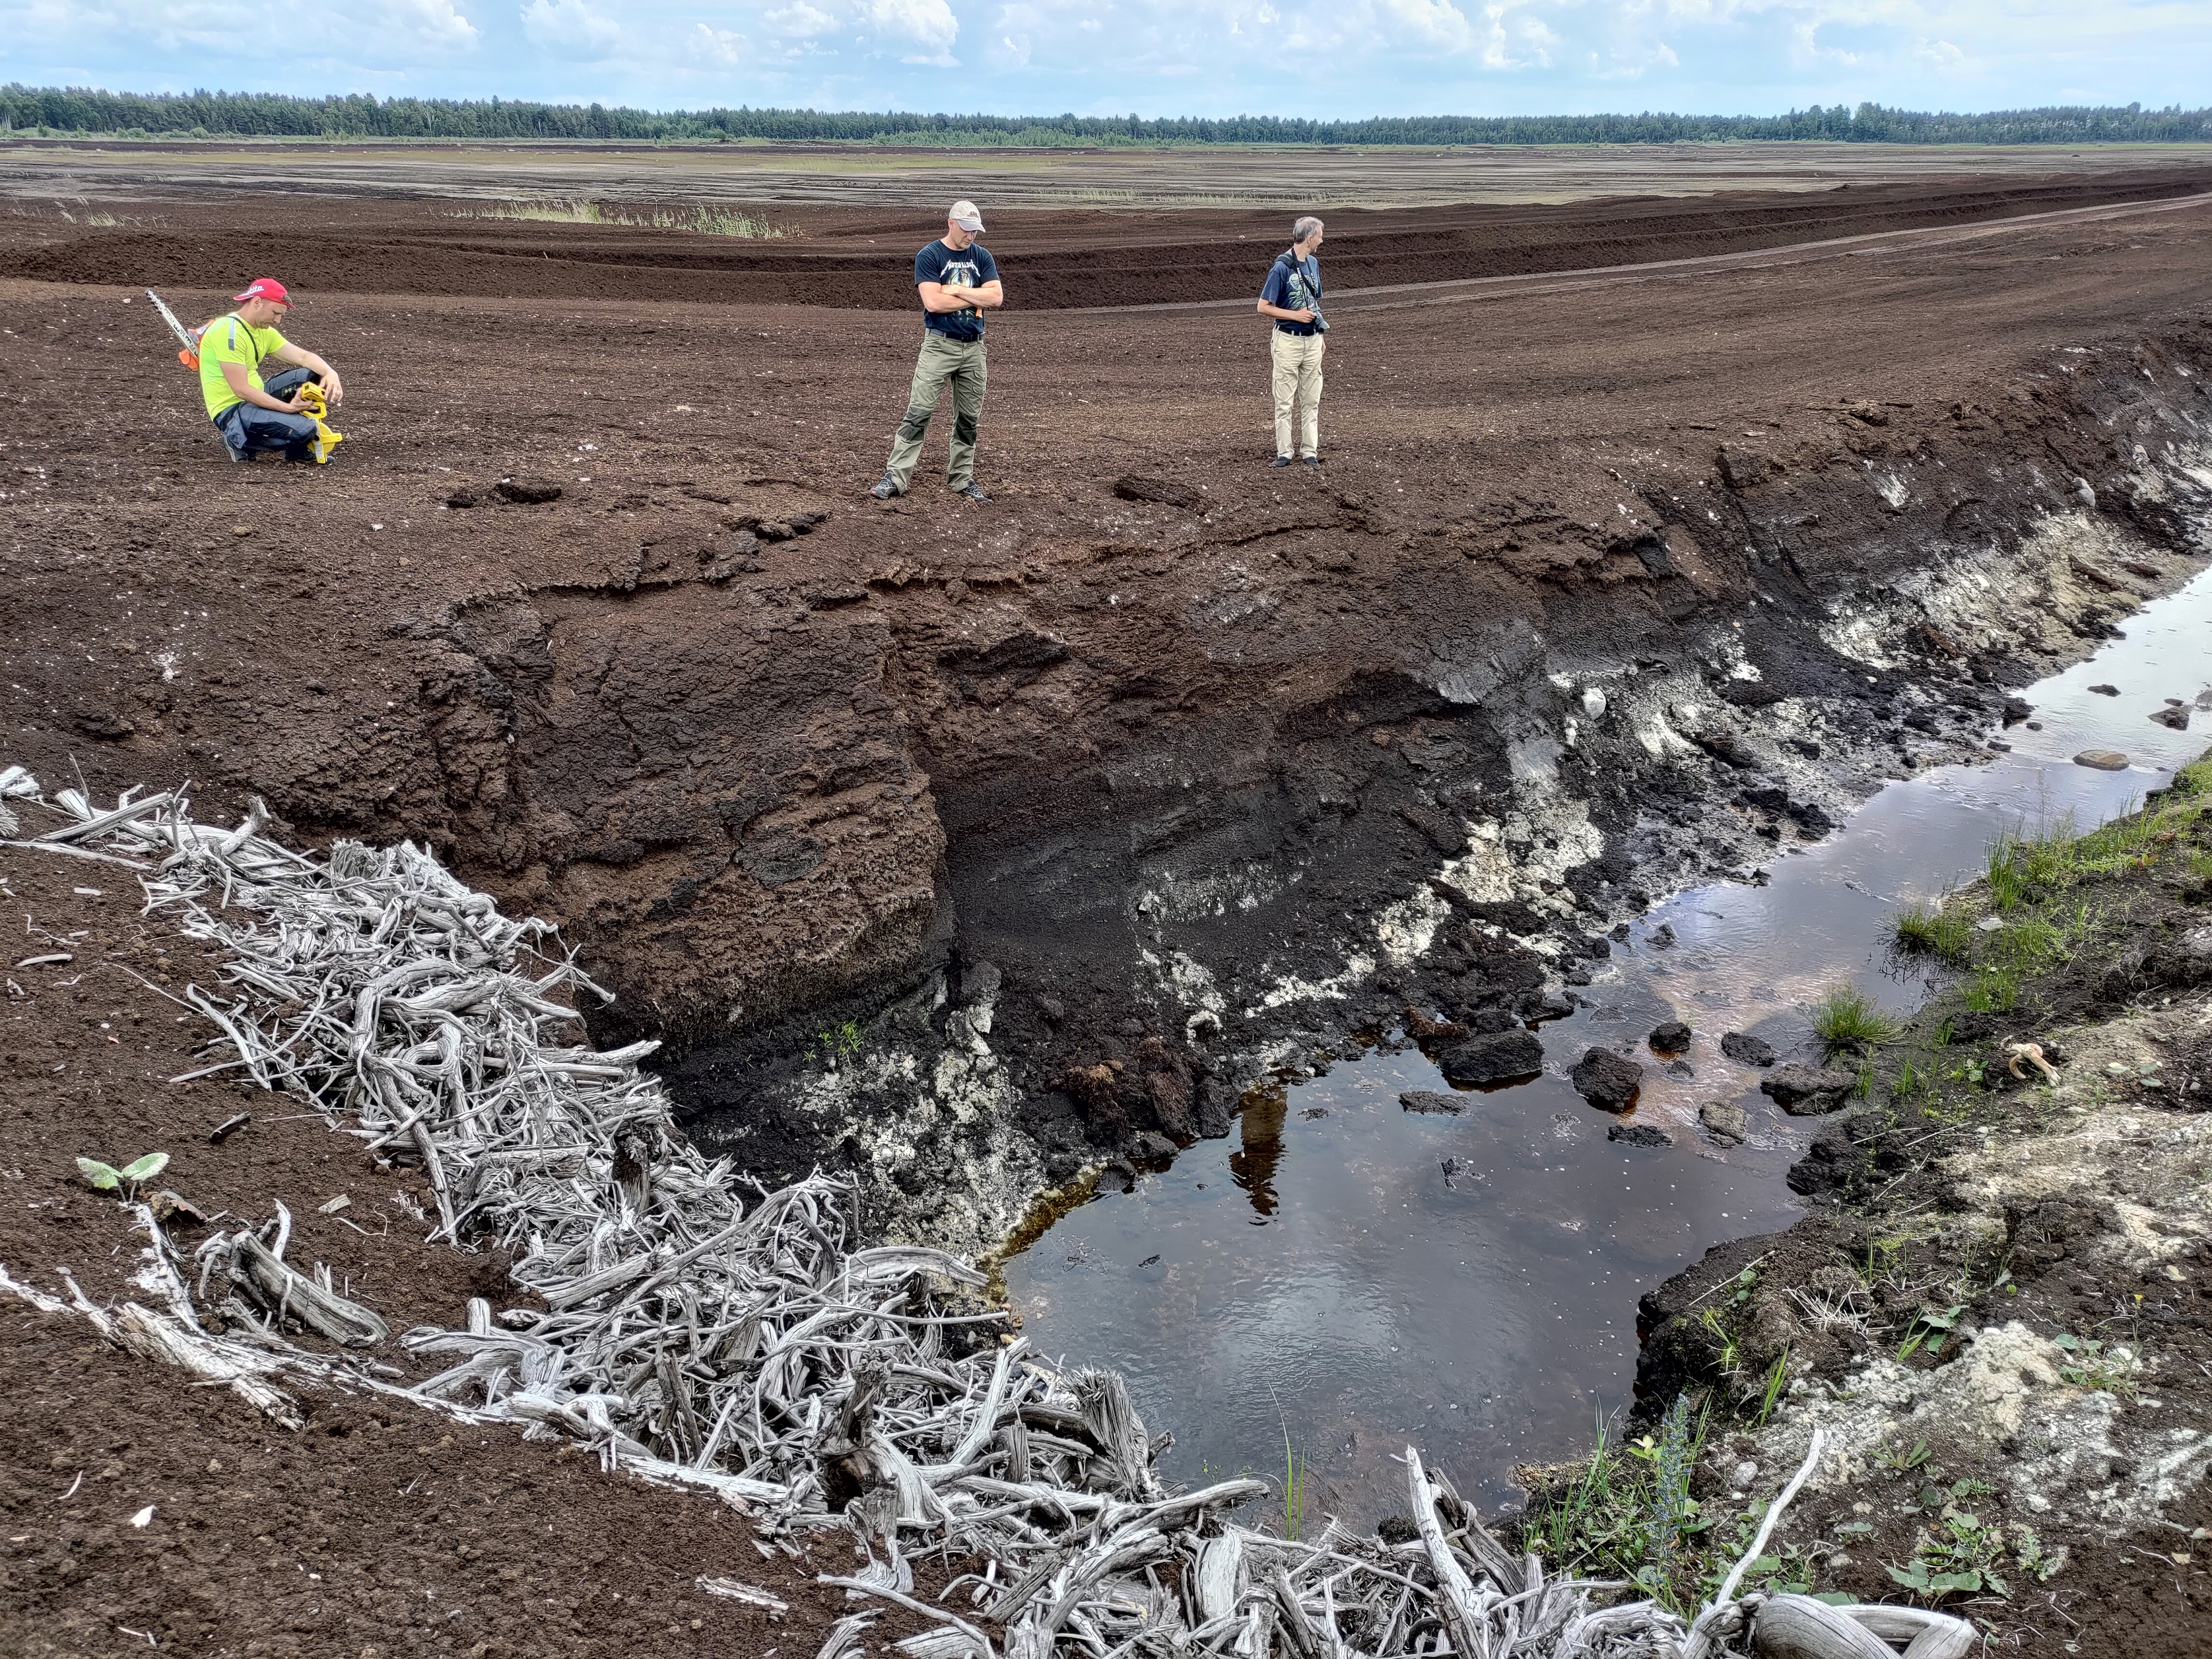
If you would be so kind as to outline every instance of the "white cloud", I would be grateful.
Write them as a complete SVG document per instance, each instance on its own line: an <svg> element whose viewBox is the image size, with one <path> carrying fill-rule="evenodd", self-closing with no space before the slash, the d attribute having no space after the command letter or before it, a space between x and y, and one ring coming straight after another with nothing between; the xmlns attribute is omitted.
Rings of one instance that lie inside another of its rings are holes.
<svg viewBox="0 0 2212 1659"><path fill-rule="evenodd" d="M705 65L723 68L740 68L748 63L747 40L742 33L714 28L702 23L696 26L688 38L690 53L695 66Z"/></svg>
<svg viewBox="0 0 2212 1659"><path fill-rule="evenodd" d="M949 51L958 33L959 23L947 0L860 0L858 13L863 22L880 38L911 43L932 55L908 61L950 62Z"/></svg>
<svg viewBox="0 0 2212 1659"><path fill-rule="evenodd" d="M532 0L520 11L524 34L532 44L555 52L586 57L605 56L620 39L623 29L618 21L593 9L586 0Z"/></svg>
<svg viewBox="0 0 2212 1659"><path fill-rule="evenodd" d="M8 42L9 77L36 83L40 78L22 55L26 47L47 41L134 57L131 48L164 58L181 52L234 47L242 40L253 40L260 63L289 56L319 59L339 58L372 68L441 61L478 45L482 32L452 0L353 0L286 15L280 39L256 39L268 25L269 9L251 0L102 0L97 3L74 3L72 0L0 1L0 40ZM216 79L202 62L189 65L193 85ZM142 80L117 82L123 86L150 84Z"/></svg>
<svg viewBox="0 0 2212 1659"><path fill-rule="evenodd" d="M763 21L769 33L780 39L810 39L827 34L839 28L838 18L804 0L793 0L793 3L768 12Z"/></svg>

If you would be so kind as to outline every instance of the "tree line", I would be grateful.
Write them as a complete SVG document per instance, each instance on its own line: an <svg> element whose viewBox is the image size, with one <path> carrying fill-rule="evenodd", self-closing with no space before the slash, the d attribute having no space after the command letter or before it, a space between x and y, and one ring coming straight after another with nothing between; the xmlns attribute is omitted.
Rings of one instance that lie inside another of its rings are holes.
<svg viewBox="0 0 2212 1659"><path fill-rule="evenodd" d="M1819 106L1777 116L1701 116L1664 113L1529 117L1423 116L1330 121L1260 115L1223 118L1022 117L738 107L665 112L505 100L465 100L347 95L316 99L221 91L150 94L10 84L0 89L0 131L55 136L300 137L482 140L606 139L661 142L758 140L1052 147L1138 144L1510 145L1796 140L1917 143L2049 143L2212 141L2212 109L2063 106L1971 113L1913 112L1873 104Z"/></svg>

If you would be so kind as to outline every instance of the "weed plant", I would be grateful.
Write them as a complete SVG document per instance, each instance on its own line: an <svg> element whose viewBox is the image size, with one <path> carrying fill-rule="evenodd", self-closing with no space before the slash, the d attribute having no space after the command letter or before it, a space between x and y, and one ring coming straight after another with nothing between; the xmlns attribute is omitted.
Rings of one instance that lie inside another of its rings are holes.
<svg viewBox="0 0 2212 1659"><path fill-rule="evenodd" d="M1656 1433L1626 1446L1611 1441L1601 1418L1596 1447L1588 1464L1533 1492L1522 1533L1523 1547L1541 1555L1553 1572L1632 1581L1640 1591L1686 1617L1694 1613L1700 1589L1714 1564L1708 1518L1689 1489L1706 1434L1706 1417L1685 1395L1675 1398Z"/></svg>
<svg viewBox="0 0 2212 1659"><path fill-rule="evenodd" d="M1823 1000L1805 1012L1820 1038L1828 1054L1891 1041L1899 1031L1899 1023L1881 1012L1869 999L1854 988L1844 988L1831 992Z"/></svg>

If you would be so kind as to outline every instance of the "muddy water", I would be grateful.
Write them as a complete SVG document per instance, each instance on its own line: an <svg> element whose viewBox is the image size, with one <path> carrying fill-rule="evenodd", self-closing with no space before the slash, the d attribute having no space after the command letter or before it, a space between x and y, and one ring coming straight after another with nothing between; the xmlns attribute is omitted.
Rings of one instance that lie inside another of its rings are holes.
<svg viewBox="0 0 2212 1659"><path fill-rule="evenodd" d="M2212 742L2212 571L2137 614L2095 658L2027 691L2039 730L2015 724L1987 763L1933 769L1885 788L1824 843L1777 856L1765 887L1730 884L1686 891L1645 914L1581 995L1593 1005L1543 1029L1547 1074L1516 1087L1458 1094L1462 1115L1420 1115L1401 1108L1401 1091L1450 1088L1419 1050L1390 1042L1246 1109L1229 1141L1201 1143L1135 1188L1079 1206L1007 1266L1007 1283L1041 1352L1122 1369L1152 1428L1175 1430L1169 1474L1192 1482L1247 1471L1281 1479L1286 1438L1307 1472L1308 1510L1368 1524L1397 1508L1403 1477L1389 1458L1412 1439L1480 1502L1512 1498L1511 1468L1586 1449L1595 1419L1629 1403L1637 1351L1636 1297L1717 1243L1787 1225L1798 1210L1782 1178L1813 1127L1776 1114L1755 1091L1757 1073L1719 1055L1721 1033L1741 1029L1810 1059L1810 1031L1797 1006L1850 982L1898 1011L1917 1005L1928 982L1886 949L1898 907L1978 874L1987 842L2005 829L2107 819ZM1663 1150L1607 1140L1611 1117L1584 1104L1560 1075L1587 1048L1637 1041L1647 1081L1633 1119L1674 1137ZM1741 1099L1751 1114L1748 1144L1722 1152L1695 1129L1698 1106L1711 1099ZM1680 1077L1640 1041L1674 1017L1697 1031ZM2192 732L2174 732L2148 718L2170 696L2197 703ZM2073 756L2091 747L2123 750L2134 764L2117 774L2075 766Z"/></svg>

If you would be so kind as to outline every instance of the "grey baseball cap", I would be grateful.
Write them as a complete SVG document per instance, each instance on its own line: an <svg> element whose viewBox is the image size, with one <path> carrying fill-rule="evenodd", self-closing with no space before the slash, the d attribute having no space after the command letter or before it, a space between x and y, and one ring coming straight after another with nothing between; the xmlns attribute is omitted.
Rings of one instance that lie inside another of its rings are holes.
<svg viewBox="0 0 2212 1659"><path fill-rule="evenodd" d="M953 203L948 215L949 219L961 228L972 234L981 234L986 230L979 210L972 201L963 199Z"/></svg>

